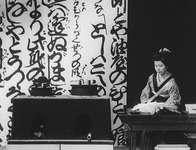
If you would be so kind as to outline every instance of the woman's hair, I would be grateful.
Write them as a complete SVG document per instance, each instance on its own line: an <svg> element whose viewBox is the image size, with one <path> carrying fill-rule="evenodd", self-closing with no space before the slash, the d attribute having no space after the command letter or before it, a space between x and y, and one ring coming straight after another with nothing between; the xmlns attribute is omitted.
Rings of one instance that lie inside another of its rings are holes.
<svg viewBox="0 0 196 150"><path fill-rule="evenodd" d="M167 65L167 67L171 65L171 51L170 50L166 48L163 48L159 50L159 53L158 51L155 55L154 53L153 59L153 63L155 61L162 61L163 62L166 67Z"/></svg>

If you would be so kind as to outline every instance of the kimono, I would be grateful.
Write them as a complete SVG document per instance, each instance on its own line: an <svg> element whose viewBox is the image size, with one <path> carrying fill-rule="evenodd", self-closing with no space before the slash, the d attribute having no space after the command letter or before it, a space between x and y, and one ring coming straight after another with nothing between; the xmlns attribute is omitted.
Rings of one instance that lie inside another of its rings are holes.
<svg viewBox="0 0 196 150"><path fill-rule="evenodd" d="M179 106L181 101L181 98L178 85L177 84L174 79L172 74L168 77L160 84L158 83L157 74L155 73L149 77L146 85L144 89L143 89L140 97L141 103L145 103L155 94L162 88L163 88L162 92L154 99L154 101L159 102L165 102L168 106L173 107Z"/></svg>
<svg viewBox="0 0 196 150"><path fill-rule="evenodd" d="M153 101L167 104L171 109L176 109L180 105L181 99L179 88L176 83L174 78L173 78L172 74L168 77L162 83L158 83L158 80L156 72L155 74L152 74L148 79L147 83L145 87L142 91L140 99L141 101L141 103L145 103L155 94L162 88L161 92ZM142 131L141 140L141 149L144 150L153 150L155 145L157 145L154 143L161 143L163 136L166 133L164 132L158 132L146 131Z"/></svg>

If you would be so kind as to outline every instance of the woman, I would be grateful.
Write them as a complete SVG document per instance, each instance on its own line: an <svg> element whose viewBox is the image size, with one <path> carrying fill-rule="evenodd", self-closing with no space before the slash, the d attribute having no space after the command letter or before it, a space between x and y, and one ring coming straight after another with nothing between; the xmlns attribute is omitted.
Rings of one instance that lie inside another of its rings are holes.
<svg viewBox="0 0 196 150"><path fill-rule="evenodd" d="M157 72L149 76L147 83L145 87L142 91L140 99L142 104L147 104L146 106L152 106L148 104L152 104L152 102L159 103L159 109L161 105L161 109L165 108L170 111L174 112L178 112L178 108L180 104L181 100L181 98L178 85L173 77L172 73L168 71L169 65L170 67L171 57L171 51L166 48L160 50L157 54L155 54L153 58L154 67L155 71ZM157 137L158 135L157 133L149 131L143 131L142 134L141 138L141 142L142 150L149 150L154 149L155 143L152 142L155 142L158 138L159 140L161 139ZM159 132L159 135L165 133L163 132Z"/></svg>
<svg viewBox="0 0 196 150"><path fill-rule="evenodd" d="M171 74L168 70L171 60L171 56L170 58L171 53L172 52L165 48L163 49L161 49L158 53L154 55L153 60L154 66L156 73L152 74L148 79L147 83L145 87L142 91L140 99L142 104L143 103L156 102L160 102L164 103L164 107L167 108L172 111L176 111L178 108L180 104L181 100L181 98L178 85L173 77L172 72Z"/></svg>

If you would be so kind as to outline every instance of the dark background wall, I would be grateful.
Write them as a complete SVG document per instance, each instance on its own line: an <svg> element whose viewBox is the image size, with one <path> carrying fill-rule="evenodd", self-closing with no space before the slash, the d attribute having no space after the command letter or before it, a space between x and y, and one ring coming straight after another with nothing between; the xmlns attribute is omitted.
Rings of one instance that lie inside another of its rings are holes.
<svg viewBox="0 0 196 150"><path fill-rule="evenodd" d="M172 52L174 57L173 62L174 67L172 71L180 88L181 93L182 97L182 103L196 103L196 54L195 56L196 48L196 2L193 0L147 0L129 0L129 6L128 25L129 29L128 40L129 47L128 56L128 99L127 103L130 107L140 102L139 98L142 90L146 84L148 76L153 73L154 69L152 63L152 55L156 52L161 48L165 47L169 48Z"/></svg>

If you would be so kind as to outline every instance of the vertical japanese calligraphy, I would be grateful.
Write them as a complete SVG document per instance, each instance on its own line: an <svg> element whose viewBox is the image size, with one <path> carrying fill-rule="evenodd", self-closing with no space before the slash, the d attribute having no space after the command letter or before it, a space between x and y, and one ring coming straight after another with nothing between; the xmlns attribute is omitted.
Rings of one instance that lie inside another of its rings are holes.
<svg viewBox="0 0 196 150"><path fill-rule="evenodd" d="M126 103L127 85L127 18L127 6L128 0L63 0L2 0L0 3L0 43L0 84L3 83L3 85L0 89L0 95L2 99L0 102L1 117L6 118L0 121L0 145L5 145L7 140L11 136L12 118L13 107L12 102L12 98L22 94L29 95L29 90L28 90L34 79L44 76L48 78L54 88L54 94L59 95L70 94L69 89L72 83L81 79L85 79L92 80L92 84L97 84L99 95L109 95L111 100L111 115L112 131L116 145L122 145L126 143L123 132L123 125L120 121L117 112Z"/></svg>
<svg viewBox="0 0 196 150"><path fill-rule="evenodd" d="M114 118L113 122L115 127L113 131L118 143L117 145L124 145L126 144L126 140L120 127L122 124L117 126L119 117L117 113L120 108L121 110L124 104L124 98L127 92L127 84L126 86L127 78L127 39L125 38L127 34L127 24L126 15L127 11L126 6L127 3L126 0L121 0L117 1L113 0L111 1L113 9L114 8L116 8L117 13L114 19L114 24L110 32L113 38L113 40L111 46L112 63L111 66L112 70L109 76L110 82L111 82L113 86L112 86L110 94L111 98L114 103L113 111L114 113Z"/></svg>

